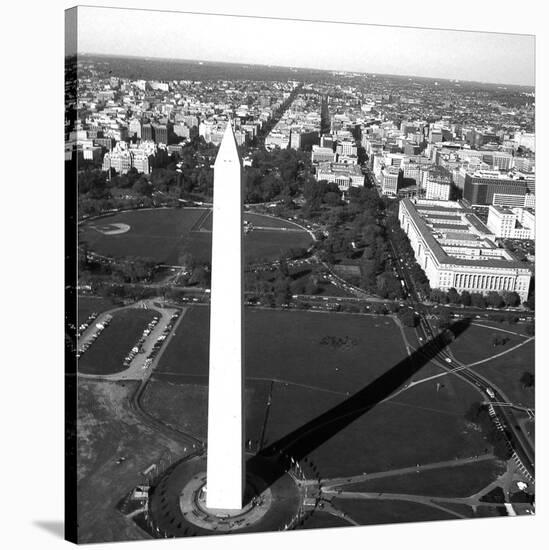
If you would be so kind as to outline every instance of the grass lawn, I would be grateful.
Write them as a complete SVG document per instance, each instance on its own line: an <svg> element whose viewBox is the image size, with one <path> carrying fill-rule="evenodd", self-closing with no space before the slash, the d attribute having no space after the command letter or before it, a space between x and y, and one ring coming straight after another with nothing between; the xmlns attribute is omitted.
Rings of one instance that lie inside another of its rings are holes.
<svg viewBox="0 0 549 550"><path fill-rule="evenodd" d="M400 334L392 319L387 317L362 316L291 311L245 309L246 353L246 377L255 379L261 378L282 380L288 382L321 388L342 393L356 391L399 362L406 354ZM208 369L209 323L209 308L197 307L189 310L182 321L176 337L172 339L161 359L158 372L176 372L187 375L207 375ZM347 345L339 347L320 344L323 337L347 338Z"/></svg>
<svg viewBox="0 0 549 550"><path fill-rule="evenodd" d="M124 256L138 256L150 258L158 262L176 263L180 243L205 212L200 209L152 209L150 210L138 210L119 213L111 216L91 221L83 225L80 240L88 243L91 249L101 254L117 257ZM130 225L130 230L126 233L118 235L105 235L97 231L94 226L108 223L125 223Z"/></svg>
<svg viewBox="0 0 549 550"><path fill-rule="evenodd" d="M521 383L520 379L524 372L529 372L534 373L535 363L535 341L531 341L520 348L500 357L474 367L473 370L486 377L502 390L512 402L519 405L533 408L535 405L535 393L534 388L524 388Z"/></svg>
<svg viewBox="0 0 549 550"><path fill-rule="evenodd" d="M313 515L307 516L307 517L303 525L298 528L301 529L314 529L321 528L344 527L348 527L351 525L346 520L336 516L330 514L325 512L314 511Z"/></svg>
<svg viewBox="0 0 549 550"><path fill-rule="evenodd" d="M453 467L449 467L408 474L373 479L344 487L344 491L369 492L386 492L406 494L415 494L427 496L454 497L467 497L480 491L499 476L505 472L505 465L501 460L491 459Z"/></svg>
<svg viewBox="0 0 549 550"><path fill-rule="evenodd" d="M412 502L393 500L383 500L379 499L371 500L359 500L341 499L337 498L332 502L337 508L345 512L353 519L362 525L439 520L457 519L456 517L439 509L422 504Z"/></svg>
<svg viewBox="0 0 549 550"><path fill-rule="evenodd" d="M367 385L407 356L400 332L390 317L246 309L246 354L247 384L275 381L266 429L266 442L272 443L328 410ZM422 384L403 393L392 401L378 405L310 453L323 478L355 474L365 471L378 471L481 453L486 446L480 435L466 426L463 416L470 403L478 398L474 390L457 378L447 377L438 392L434 383ZM209 309L196 307L189 310L161 359L155 379L178 381L182 384L207 384ZM248 412L248 426L263 422L266 399L264 392L255 402L256 412ZM428 364L415 376L422 377L440 371ZM344 343L340 346L321 344L325 336ZM160 407L165 407L168 397L156 399ZM254 427L249 436L253 439L258 429Z"/></svg>
<svg viewBox="0 0 549 550"><path fill-rule="evenodd" d="M208 398L206 385L189 382L185 380L181 384L181 377L174 377L160 374L154 376L144 392L143 405L145 409L165 423L201 439L207 439L207 408ZM270 382L247 382L245 395L246 403L246 438L258 443L261 436L270 386Z"/></svg>
<svg viewBox="0 0 549 550"><path fill-rule="evenodd" d="M535 341L532 341L502 356L473 367L478 373L486 377L502 390L513 403L530 407L534 407L534 388L523 388L520 379L524 372L535 372ZM513 326L493 324L494 329L471 325L468 330L451 344L451 348L457 359L467 364L488 358L494 355L499 354L525 341L528 336L518 336L495 330L498 326L507 330L513 331L518 327ZM509 337L509 341L503 345L493 346L491 342L493 334Z"/></svg>
<svg viewBox="0 0 549 550"><path fill-rule="evenodd" d="M453 503L443 502L444 509L445 508L452 510L468 518L474 518L475 514L471 506L459 503Z"/></svg>
<svg viewBox="0 0 549 550"><path fill-rule="evenodd" d="M359 474L363 472L376 472L445 460L482 453L488 446L478 432L467 427L463 417L448 410L455 406L453 402L445 409L432 407L419 400L407 406L390 402L379 404L311 451L309 457L317 467L321 476L328 478ZM267 430L268 443L272 443L328 410L343 399L327 393L277 384L274 392Z"/></svg>
<svg viewBox="0 0 549 550"><path fill-rule="evenodd" d="M271 227L280 228L299 229L299 227L289 221L274 217L255 213L245 212L243 214L243 219L257 227ZM207 218L206 217L200 227L209 231L213 230L212 229L213 217L211 213Z"/></svg>
<svg viewBox="0 0 549 550"><path fill-rule="evenodd" d="M521 321L516 323L510 323L506 321L500 322L484 319L478 319L473 322L476 323L497 329L505 330L510 332L517 333L526 337L531 336L527 333L527 329L530 323ZM501 332L500 332L501 335L506 334Z"/></svg>
<svg viewBox="0 0 549 550"><path fill-rule="evenodd" d="M255 230L245 235L244 240L244 250L246 259L259 261L264 260L268 261L274 259L278 259L282 254L287 254L290 249L295 248L308 248L312 241L310 235L304 231L299 232L266 231L260 230Z"/></svg>
<svg viewBox="0 0 549 550"><path fill-rule="evenodd" d="M177 264L182 253L190 251L198 262L209 262L211 257L211 217L205 209L174 209L163 209L139 210L121 213L87 222L81 228L80 241L88 244L90 249L100 254L116 257L135 256L150 258L156 262L170 264ZM312 239L307 232L262 231L258 230L247 234L244 240L245 255L249 259L274 259L291 248L298 247L308 247ZM124 223L130 226L130 231L119 235L105 235L94 228L113 223ZM264 226L297 227L288 222L254 214L246 214Z"/></svg>
<svg viewBox="0 0 549 550"><path fill-rule="evenodd" d="M321 281L318 285L318 290L319 288L318 294L323 296L344 297L355 297L352 293L348 292L340 287L327 282Z"/></svg>
<svg viewBox="0 0 549 550"><path fill-rule="evenodd" d="M141 335L146 326L158 312L151 310L129 308L114 313L112 321L103 331L96 340L82 356L78 361L78 371L87 374L110 374L124 370L123 361Z"/></svg>
<svg viewBox="0 0 549 550"><path fill-rule="evenodd" d="M481 360L506 350L525 340L525 338L497 330L497 328L502 328L509 330L507 326L494 325L493 329L479 326L472 324L462 335L451 344L452 351L457 359L466 364ZM493 335L510 339L503 345L494 346L492 342Z"/></svg>

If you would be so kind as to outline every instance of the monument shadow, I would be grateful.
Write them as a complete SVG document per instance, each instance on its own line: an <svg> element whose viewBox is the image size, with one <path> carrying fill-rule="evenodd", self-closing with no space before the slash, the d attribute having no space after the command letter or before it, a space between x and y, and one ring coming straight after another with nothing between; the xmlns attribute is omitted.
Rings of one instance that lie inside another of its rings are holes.
<svg viewBox="0 0 549 550"><path fill-rule="evenodd" d="M244 505L270 487L292 467L292 458L296 461L301 460L392 394L447 346L451 341L459 336L469 327L471 320L465 319L456 322L373 381L353 395L339 404L276 441L260 450L246 462L246 471L254 476L255 481L253 491L249 487L244 496Z"/></svg>

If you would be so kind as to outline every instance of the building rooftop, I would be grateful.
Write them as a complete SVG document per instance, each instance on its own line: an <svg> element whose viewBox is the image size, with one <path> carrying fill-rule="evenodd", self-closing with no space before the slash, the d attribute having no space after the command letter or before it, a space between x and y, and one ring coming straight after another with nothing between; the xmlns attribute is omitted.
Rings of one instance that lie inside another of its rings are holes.
<svg viewBox="0 0 549 550"><path fill-rule="evenodd" d="M487 267L517 269L530 269L525 263L517 260L497 259L489 257L485 259L466 259L450 256L443 248L432 233L431 229L427 224L410 199L406 198L401 201L401 205L407 210L426 243L440 264L445 264L472 267ZM491 232L486 229L487 234Z"/></svg>
<svg viewBox="0 0 549 550"><path fill-rule="evenodd" d="M463 230L467 230L468 226L465 224L456 224L438 223L435 222L431 224L434 229L446 230L450 231L452 230L456 231Z"/></svg>
<svg viewBox="0 0 549 550"><path fill-rule="evenodd" d="M487 227L476 215L472 214L465 214L465 218L469 224L473 226L476 230L483 234L492 235L492 233Z"/></svg>
<svg viewBox="0 0 549 550"><path fill-rule="evenodd" d="M320 172L329 172L345 174L358 175L363 175L362 170L360 166L355 164L339 163L320 163L318 170Z"/></svg>
<svg viewBox="0 0 549 550"><path fill-rule="evenodd" d="M480 239L477 235L460 233L448 232L445 236L445 240L450 240L467 241L471 242L472 241L480 241Z"/></svg>
<svg viewBox="0 0 549 550"><path fill-rule="evenodd" d="M453 207L433 205L429 205L418 203L415 207L418 211L433 212L445 212L449 214L454 213L452 214L462 213L466 211L463 207Z"/></svg>
<svg viewBox="0 0 549 550"><path fill-rule="evenodd" d="M426 214L426 216L425 217L431 220L454 220L458 221L461 220L461 216L456 214L457 215L445 214L434 213L430 214Z"/></svg>

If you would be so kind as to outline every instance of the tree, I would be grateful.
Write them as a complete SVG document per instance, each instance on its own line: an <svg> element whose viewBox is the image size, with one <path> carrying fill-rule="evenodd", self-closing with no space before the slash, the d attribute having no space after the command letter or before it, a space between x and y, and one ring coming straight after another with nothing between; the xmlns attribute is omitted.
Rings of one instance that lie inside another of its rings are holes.
<svg viewBox="0 0 549 550"><path fill-rule="evenodd" d="M505 434L494 428L489 432L488 437L489 442L493 445L493 454L497 457L503 460L508 460L511 456L512 453L509 447L507 438Z"/></svg>
<svg viewBox="0 0 549 550"><path fill-rule="evenodd" d="M113 280L122 283L136 283L141 281L150 280L154 271L155 264L153 261L143 258L127 257L114 260L110 263L110 268Z"/></svg>
<svg viewBox="0 0 549 550"><path fill-rule="evenodd" d="M141 177L139 172L138 171L135 167L131 167L128 171L126 175L129 187L133 186L140 178Z"/></svg>
<svg viewBox="0 0 549 550"><path fill-rule="evenodd" d="M392 272L385 272L376 277L376 282L377 292L379 296L383 298L396 299L402 299L402 289L398 279Z"/></svg>
<svg viewBox="0 0 549 550"><path fill-rule="evenodd" d="M442 310L438 315L438 321L439 329L443 330L449 328L449 327L451 323L451 317L450 313L446 310Z"/></svg>
<svg viewBox="0 0 549 550"><path fill-rule="evenodd" d="M482 294L478 293L472 293L471 296L471 305L478 308L486 308L486 300L484 296Z"/></svg>
<svg viewBox="0 0 549 550"><path fill-rule="evenodd" d="M287 260L285 256L280 256L279 261L279 270L281 274L286 278L289 274L289 268Z"/></svg>
<svg viewBox="0 0 549 550"><path fill-rule="evenodd" d="M535 280L533 277L531 280L529 292L527 300L524 302L524 306L533 311L535 310Z"/></svg>
<svg viewBox="0 0 549 550"><path fill-rule="evenodd" d="M527 335L531 336L535 335L535 323L533 322L531 322L526 325L525 330Z"/></svg>
<svg viewBox="0 0 549 550"><path fill-rule="evenodd" d="M88 247L86 242L83 242L81 246L77 249L78 257L78 267L79 271L83 271L87 270L89 266Z"/></svg>
<svg viewBox="0 0 549 550"><path fill-rule="evenodd" d="M462 291L460 299L462 305L466 306L470 306L471 304L471 295L467 290L463 290L465 291Z"/></svg>
<svg viewBox="0 0 549 550"><path fill-rule="evenodd" d="M152 195L153 189L152 185L148 181L143 175L134 183L132 187L133 191L140 195L149 197Z"/></svg>
<svg viewBox="0 0 549 550"><path fill-rule="evenodd" d="M404 325L409 327L413 327L417 326L419 320L417 315L412 309L408 308L404 308L399 312L398 316L400 320Z"/></svg>
<svg viewBox="0 0 549 550"><path fill-rule="evenodd" d="M189 281L189 284L198 286L203 287L209 287L211 280L211 270L207 264L206 264L196 266L193 270L192 275Z"/></svg>
<svg viewBox="0 0 549 550"><path fill-rule="evenodd" d="M514 292L505 292L503 295L503 299L507 307L516 307L520 305L520 297L518 293L513 291Z"/></svg>
<svg viewBox="0 0 549 550"><path fill-rule="evenodd" d="M492 336L491 341L493 347L504 345L510 340L507 336L502 336L496 333L495 332Z"/></svg>
<svg viewBox="0 0 549 550"><path fill-rule="evenodd" d="M80 195L87 194L90 198L99 199L108 197L110 194L107 188L107 178L106 173L99 170L90 170L86 171L82 171L78 172L77 180L78 184L78 192Z"/></svg>
<svg viewBox="0 0 549 550"><path fill-rule="evenodd" d="M430 299L434 302L442 304L444 304L448 303L448 298L447 293L443 291L435 288L431 290L430 295Z"/></svg>
<svg viewBox="0 0 549 550"><path fill-rule="evenodd" d="M386 314L387 310L386 306L382 303L374 302L371 307L371 311L376 314Z"/></svg>
<svg viewBox="0 0 549 550"><path fill-rule="evenodd" d="M474 423L478 423L479 418L484 407L481 403L477 401L472 403L469 408L466 412L464 416L467 421Z"/></svg>
<svg viewBox="0 0 549 550"><path fill-rule="evenodd" d="M448 301L452 304L459 304L460 302L460 296L458 292L457 292L455 288L450 288L448 291L447 295L448 297Z"/></svg>
<svg viewBox="0 0 549 550"><path fill-rule="evenodd" d="M331 191L330 191L325 194L323 198L324 202L330 206L336 206L340 204L341 202L341 198L339 194L335 192Z"/></svg>
<svg viewBox="0 0 549 550"><path fill-rule="evenodd" d="M490 291L487 295L486 300L489 306L497 308L502 308L505 304L503 298L498 292L494 291Z"/></svg>

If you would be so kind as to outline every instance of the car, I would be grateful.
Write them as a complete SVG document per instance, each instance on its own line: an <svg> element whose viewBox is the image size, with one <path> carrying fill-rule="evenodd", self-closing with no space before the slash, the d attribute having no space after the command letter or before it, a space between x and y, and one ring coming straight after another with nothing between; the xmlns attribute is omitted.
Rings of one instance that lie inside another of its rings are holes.
<svg viewBox="0 0 549 550"><path fill-rule="evenodd" d="M451 363L453 361L448 357L446 357L445 360L447 363Z"/></svg>

